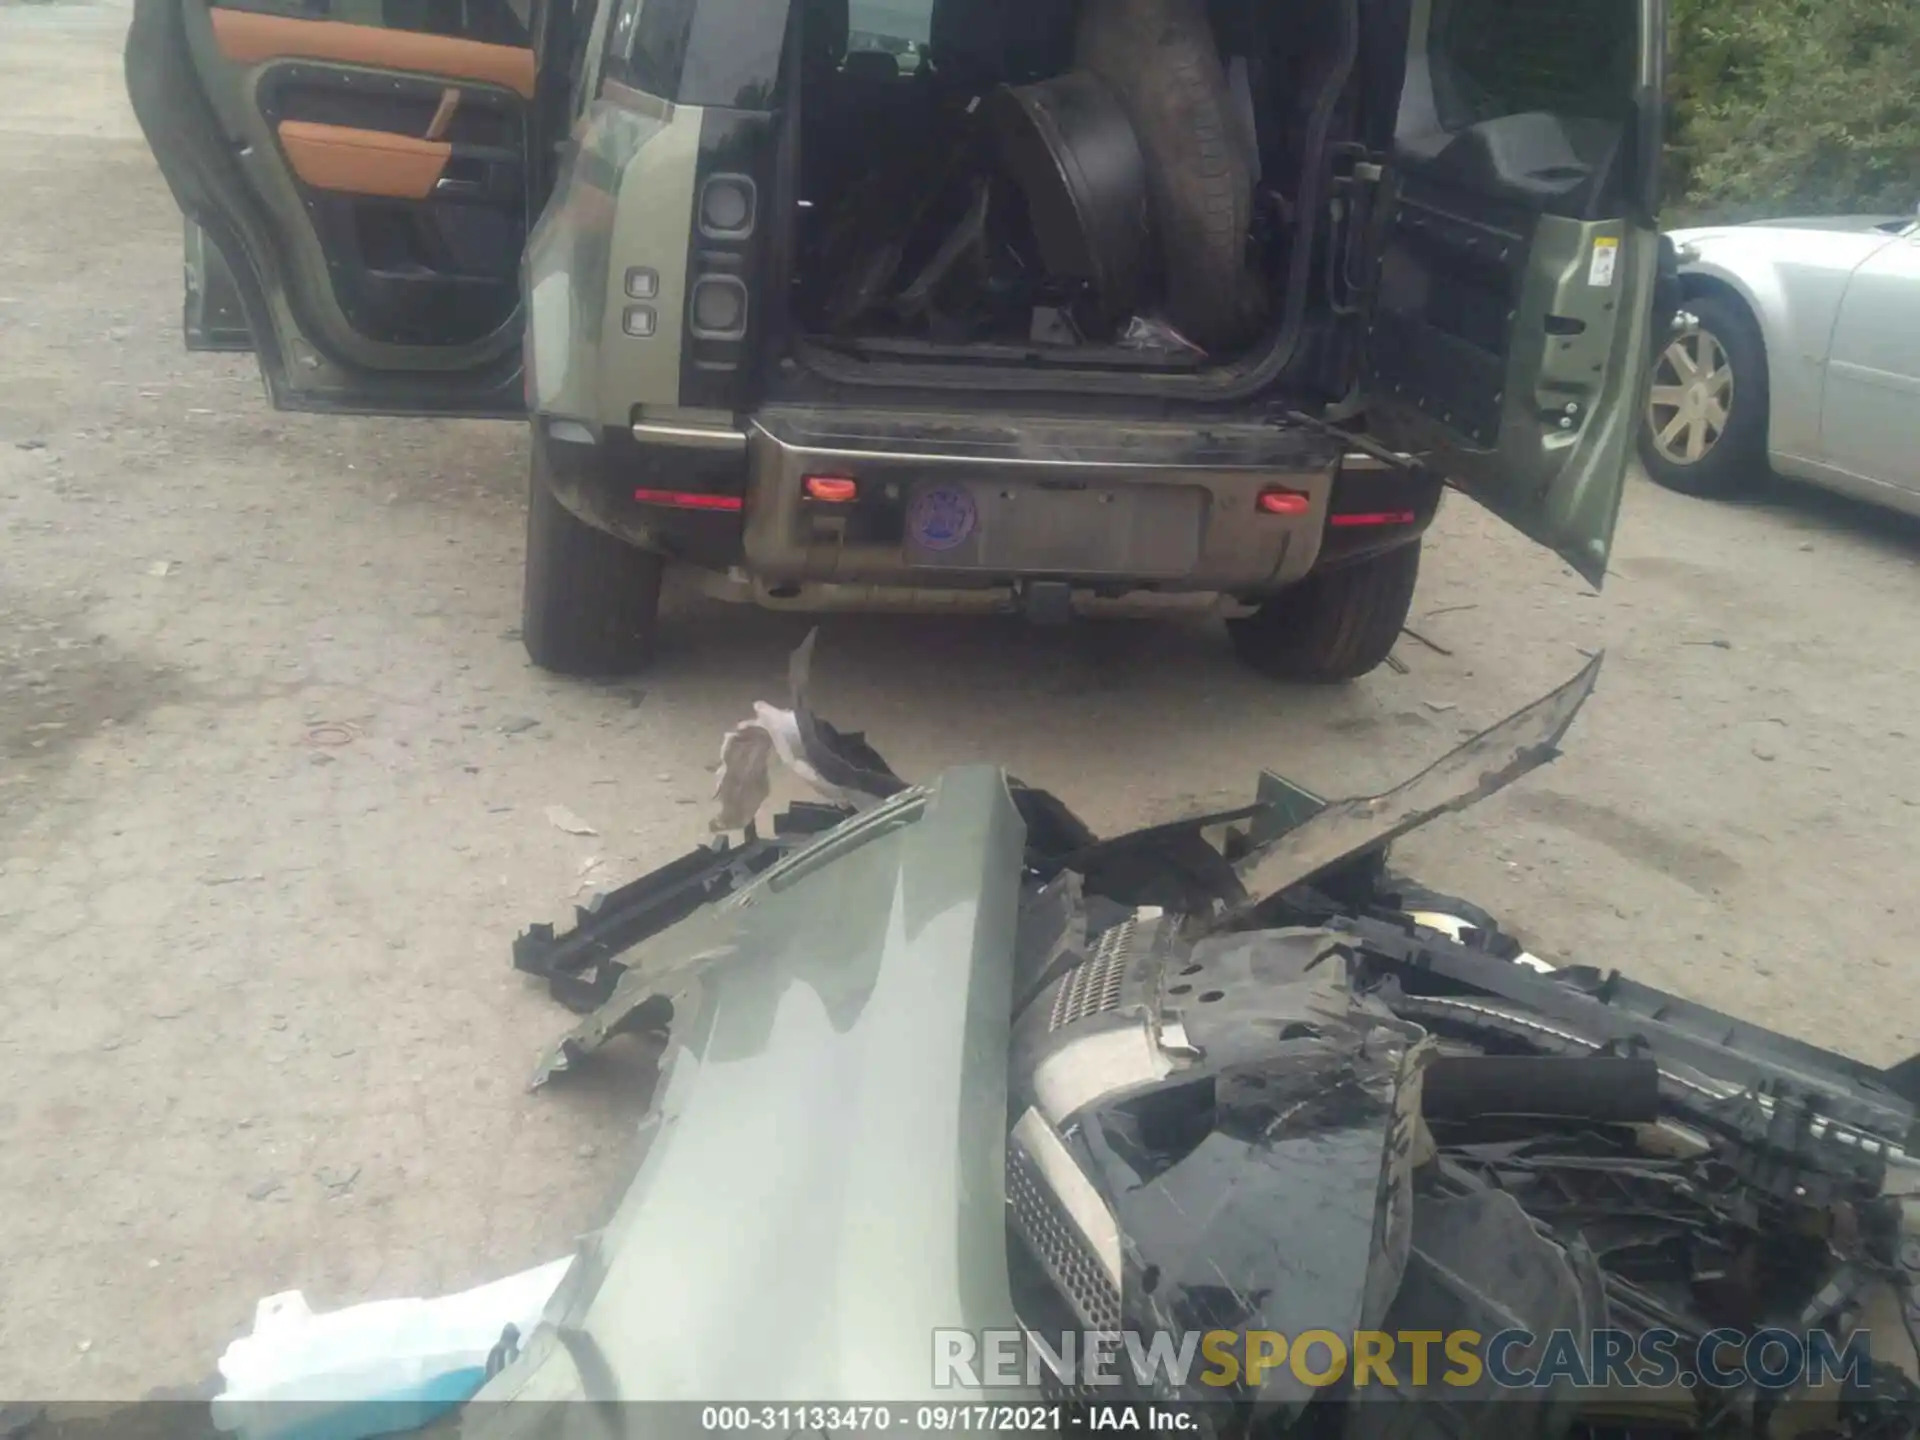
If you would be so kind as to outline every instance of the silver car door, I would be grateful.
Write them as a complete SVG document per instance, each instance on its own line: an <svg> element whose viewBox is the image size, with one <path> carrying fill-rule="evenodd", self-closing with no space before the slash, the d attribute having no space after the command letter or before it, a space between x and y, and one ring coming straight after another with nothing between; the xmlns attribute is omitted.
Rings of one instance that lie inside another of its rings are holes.
<svg viewBox="0 0 1920 1440"><path fill-rule="evenodd" d="M1876 252L1854 272L1842 301L1830 344L1822 409L1823 458L1831 465L1871 480L1920 493L1920 233L1911 227L1904 237Z"/></svg>

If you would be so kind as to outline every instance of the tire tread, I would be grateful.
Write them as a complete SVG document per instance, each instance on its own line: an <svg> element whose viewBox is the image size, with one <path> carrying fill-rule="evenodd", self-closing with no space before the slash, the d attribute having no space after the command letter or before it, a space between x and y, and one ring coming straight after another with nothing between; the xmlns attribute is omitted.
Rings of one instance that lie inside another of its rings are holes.
<svg viewBox="0 0 1920 1440"><path fill-rule="evenodd" d="M530 468L521 636L530 659L542 669L569 675L607 677L636 673L649 663L654 653L664 559L585 523L564 508L549 485L544 449L536 439Z"/></svg>
<svg viewBox="0 0 1920 1440"><path fill-rule="evenodd" d="M1417 583L1420 547L1417 541L1340 567L1310 574L1307 579L1267 600L1253 615L1227 622L1235 650L1246 664L1272 678L1313 683L1339 683L1359 678L1383 664L1405 625Z"/></svg>

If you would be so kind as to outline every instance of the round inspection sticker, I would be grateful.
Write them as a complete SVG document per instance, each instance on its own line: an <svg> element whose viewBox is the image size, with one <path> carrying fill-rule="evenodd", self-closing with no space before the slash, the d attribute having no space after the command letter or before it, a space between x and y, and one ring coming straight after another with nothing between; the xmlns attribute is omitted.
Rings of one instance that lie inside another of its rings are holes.
<svg viewBox="0 0 1920 1440"><path fill-rule="evenodd" d="M977 520L977 509L972 495L962 487L937 487L920 492L913 501L908 517L909 536L922 547L937 551L950 550L962 544L974 531Z"/></svg>

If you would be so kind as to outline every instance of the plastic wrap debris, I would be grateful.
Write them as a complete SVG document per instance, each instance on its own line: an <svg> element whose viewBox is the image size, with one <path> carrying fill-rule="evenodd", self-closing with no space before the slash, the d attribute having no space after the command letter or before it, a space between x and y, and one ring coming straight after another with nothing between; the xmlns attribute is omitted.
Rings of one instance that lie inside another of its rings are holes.
<svg viewBox="0 0 1920 1440"><path fill-rule="evenodd" d="M724 737L714 793L721 806L710 827L717 831L747 828L770 793L769 767L772 756L829 802L863 810L908 788L859 732L840 732L810 709L807 697L812 651L819 631L815 627L795 650L789 662L789 710L755 701L755 718L735 727Z"/></svg>
<svg viewBox="0 0 1920 1440"><path fill-rule="evenodd" d="M1152 351L1187 354L1200 358L1206 358L1207 352L1184 336L1169 323L1155 317L1134 315L1115 343L1120 348L1137 351Z"/></svg>
<svg viewBox="0 0 1920 1440"><path fill-rule="evenodd" d="M770 764L775 750L771 727L761 710L772 708L756 703L756 721L739 724L724 735L713 795L719 810L709 823L713 832L740 830L751 824L771 794Z"/></svg>
<svg viewBox="0 0 1920 1440"><path fill-rule="evenodd" d="M532 1331L573 1262L571 1256L455 1295L376 1301L329 1312L313 1313L299 1290L278 1294L259 1301L252 1334L232 1342L217 1364L227 1388L211 1402L215 1427L248 1440L351 1440L419 1428L475 1394L490 1373L516 1354L519 1340Z"/></svg>

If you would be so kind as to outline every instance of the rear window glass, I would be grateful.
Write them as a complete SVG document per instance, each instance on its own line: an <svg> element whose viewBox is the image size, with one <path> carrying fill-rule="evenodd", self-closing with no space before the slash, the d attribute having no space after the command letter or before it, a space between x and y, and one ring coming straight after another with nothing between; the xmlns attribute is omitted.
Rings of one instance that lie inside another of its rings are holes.
<svg viewBox="0 0 1920 1440"><path fill-rule="evenodd" d="M1435 0L1430 37L1436 95L1444 125L1451 130L1512 115L1545 112L1573 118L1622 120L1631 108L1638 52L1638 7L1623 0Z"/></svg>
<svg viewBox="0 0 1920 1440"><path fill-rule="evenodd" d="M635 88L676 103L750 109L769 109L776 84L789 12L789 0L625 0L614 18L608 73ZM890 56L903 73L921 67L929 41L933 0L848 0L847 52Z"/></svg>
<svg viewBox="0 0 1920 1440"><path fill-rule="evenodd" d="M931 0L849 0L849 25L848 52L875 51L891 55L903 71L914 71L921 64L930 36Z"/></svg>
<svg viewBox="0 0 1920 1440"><path fill-rule="evenodd" d="M760 110L770 108L777 81L788 13L788 0L640 0L625 56L612 57L611 71L626 83L655 96L683 104Z"/></svg>

